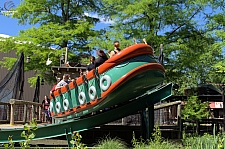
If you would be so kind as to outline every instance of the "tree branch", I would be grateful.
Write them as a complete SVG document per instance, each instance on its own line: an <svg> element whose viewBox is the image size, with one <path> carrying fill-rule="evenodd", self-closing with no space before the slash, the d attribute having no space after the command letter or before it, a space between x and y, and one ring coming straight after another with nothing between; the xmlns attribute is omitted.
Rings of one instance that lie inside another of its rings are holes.
<svg viewBox="0 0 225 149"><path fill-rule="evenodd" d="M75 13L75 11L71 11L71 15L70 13L69 18ZM77 7L78 7L79 3L79 0L78 0L74 8Z"/></svg>
<svg viewBox="0 0 225 149"><path fill-rule="evenodd" d="M184 23L179 26L168 35L167 39L174 33L179 29L187 23ZM198 13L201 8L200 6L198 9L188 20L190 20Z"/></svg>

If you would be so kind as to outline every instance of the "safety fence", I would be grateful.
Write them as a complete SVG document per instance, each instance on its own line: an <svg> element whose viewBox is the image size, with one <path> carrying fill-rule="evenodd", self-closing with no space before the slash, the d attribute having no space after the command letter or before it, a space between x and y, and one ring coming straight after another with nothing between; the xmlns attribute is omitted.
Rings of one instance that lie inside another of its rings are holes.
<svg viewBox="0 0 225 149"><path fill-rule="evenodd" d="M181 114L181 101L174 101L176 102L163 103L159 103L154 105L154 123L160 126L165 125L177 125ZM113 122L107 124L112 125L140 125L141 121L141 115L138 113L136 113L136 114L128 116ZM146 116L148 113L148 108L146 108L145 110L146 112Z"/></svg>
<svg viewBox="0 0 225 149"><path fill-rule="evenodd" d="M0 123L10 123L10 125L19 124L23 124L29 122L34 118L35 118L37 122L41 122L43 117L42 106L41 108L42 104L40 103L34 102L22 100L10 99L9 103L0 102Z"/></svg>

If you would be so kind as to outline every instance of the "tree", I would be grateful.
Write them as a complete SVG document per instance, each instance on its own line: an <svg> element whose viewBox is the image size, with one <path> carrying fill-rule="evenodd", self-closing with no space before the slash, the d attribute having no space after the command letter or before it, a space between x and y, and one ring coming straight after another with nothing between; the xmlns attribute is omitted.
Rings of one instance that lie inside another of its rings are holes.
<svg viewBox="0 0 225 149"><path fill-rule="evenodd" d="M196 130L197 133L198 131L199 120L200 122L202 118L207 118L209 114L209 112L207 108L209 105L209 103L208 102L202 103L201 100L199 100L197 96L190 96L190 98L189 96L185 102L184 107L182 110L183 119L186 120L190 121L192 124L196 124L197 125Z"/></svg>
<svg viewBox="0 0 225 149"><path fill-rule="evenodd" d="M67 46L70 52L69 55L70 61L79 61L79 57L78 57L80 53L91 53L91 49L87 45L89 41L87 39L92 37L94 38L98 33L93 28L96 23L99 22L99 18L90 17L89 13L97 13L100 11L101 5L100 1L89 0L85 1L75 0L30 0L23 0L20 4L14 11L11 17L17 19L20 25L29 24L35 26L24 31L20 31L18 36L0 40L0 51L3 52L15 51L18 55L20 52L24 52L25 56L29 56L31 58L30 62L25 65L25 71L33 70L37 72L36 73L47 81L52 80L51 76L50 66L46 66L45 63L49 54L51 52L51 58L53 61L53 65L59 65L59 58L64 51ZM10 69L12 63L16 60L10 58L5 58L1 64L6 67ZM36 77L30 78L30 82L34 84ZM53 51L52 49L58 49Z"/></svg>
<svg viewBox="0 0 225 149"><path fill-rule="evenodd" d="M216 41L212 46L212 50L220 49L221 50L223 55L224 55L225 41L225 31L224 33L225 28L225 24L224 9L222 9L224 10L211 16L211 21L208 26L207 25L209 32L208 30L208 35L209 35L213 36L216 40ZM214 79L212 81L216 83L224 83L225 81L225 76L224 78L225 72L225 60L223 56L220 57L223 57L219 60L221 61L216 61L216 65L215 63L212 67L214 70L214 76L212 75L213 77L210 78ZM214 77L215 75L219 76L218 77Z"/></svg>
<svg viewBox="0 0 225 149"><path fill-rule="evenodd" d="M166 75L166 82L174 82L179 83L182 89L188 86L195 86L200 83L209 82L213 81L213 78L218 78L220 80L216 74L215 74L213 66L219 61L223 60L222 51L222 46L216 46L218 43L217 37L209 33L216 31L211 27L216 17L218 21L219 10L223 15L223 10L224 2L220 1L183 1L173 0L168 1L164 0L160 1L156 0L127 0L123 1L103 0L104 8L103 13L113 20L115 21L106 32L95 41L95 46L97 42L101 46L106 43L105 39L105 35L116 34L121 35L127 42L132 40L132 38L136 38L140 42L142 38L146 38L149 45L151 45L155 50L157 56L159 53L159 48L160 44L164 44L164 48ZM219 27L223 23L217 23ZM111 40L112 36L107 37Z"/></svg>

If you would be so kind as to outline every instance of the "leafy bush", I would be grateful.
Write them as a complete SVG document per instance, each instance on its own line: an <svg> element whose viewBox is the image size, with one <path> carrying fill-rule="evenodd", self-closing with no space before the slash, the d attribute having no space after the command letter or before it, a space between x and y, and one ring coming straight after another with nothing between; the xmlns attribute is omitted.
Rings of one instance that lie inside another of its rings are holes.
<svg viewBox="0 0 225 149"><path fill-rule="evenodd" d="M118 138L113 138L107 137L101 140L97 143L96 147L103 149L126 149L129 147L127 147L125 142L124 142Z"/></svg>
<svg viewBox="0 0 225 149"><path fill-rule="evenodd" d="M34 131L38 129L37 127L37 123L35 117L29 124L28 126L28 123L25 124L23 128L24 131L22 131L21 136L21 137L25 139L25 141L20 142L20 147L23 149L31 148L30 143L30 142L35 136L35 135ZM8 149L14 149L14 147L15 149L13 140L12 136L9 136L8 138L9 142L8 144L4 144L4 146L6 149L10 148Z"/></svg>
<svg viewBox="0 0 225 149"><path fill-rule="evenodd" d="M152 135L152 139L145 141L141 138L139 139L141 140L137 140L135 137L134 132L133 135L132 144L134 148L135 149L172 149L170 148L177 149L181 147L177 145L177 143L172 142L174 143L167 141L169 140L163 140L165 139L161 136L161 132L158 126L156 126L155 129L156 130Z"/></svg>
<svg viewBox="0 0 225 149"><path fill-rule="evenodd" d="M202 135L204 136L188 136L187 138L185 135L182 141L183 145L185 148L186 149L223 149L225 147L225 143L224 139L225 135L223 134L213 135L207 134Z"/></svg>
<svg viewBox="0 0 225 149"><path fill-rule="evenodd" d="M78 133L80 132L76 132L73 136L72 134L72 138L70 142L73 146L75 149L86 149L87 147L81 142L82 136Z"/></svg>

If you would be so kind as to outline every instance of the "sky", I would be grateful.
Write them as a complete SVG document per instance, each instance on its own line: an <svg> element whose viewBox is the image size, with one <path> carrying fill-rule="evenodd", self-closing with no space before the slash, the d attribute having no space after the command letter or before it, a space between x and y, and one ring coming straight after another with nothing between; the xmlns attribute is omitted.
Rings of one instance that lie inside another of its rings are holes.
<svg viewBox="0 0 225 149"><path fill-rule="evenodd" d="M0 15L0 34L3 34L13 36L17 36L20 30L25 30L32 27L31 25L18 25L18 21L15 19L14 19L1 15L1 12ZM19 5L20 1L21 0L0 0L0 8L4 8L4 5L7 9L8 8L11 6L15 6L15 7ZM104 21L100 19L101 21L101 23L98 23L95 28L95 29L99 29L107 27L113 21ZM97 17L96 15L92 15L92 16L96 16ZM86 15L88 15L87 13Z"/></svg>
<svg viewBox="0 0 225 149"><path fill-rule="evenodd" d="M18 21L15 19L10 18L2 15L0 15L0 34L4 34L12 36L14 36L18 35L19 31L20 30L24 30L32 26L26 25L27 26L18 25ZM0 8L4 8L4 3L7 3L6 7L10 7L10 5L14 4L15 6L19 4L20 2L20 0L13 0L13 2L9 3L8 4L6 0L0 0Z"/></svg>

